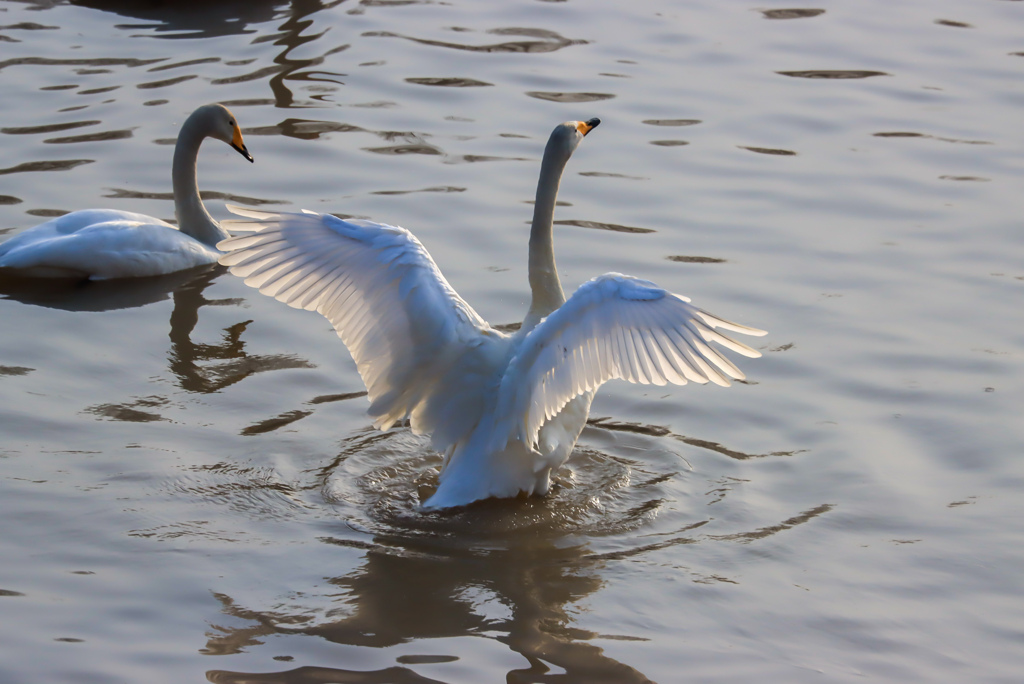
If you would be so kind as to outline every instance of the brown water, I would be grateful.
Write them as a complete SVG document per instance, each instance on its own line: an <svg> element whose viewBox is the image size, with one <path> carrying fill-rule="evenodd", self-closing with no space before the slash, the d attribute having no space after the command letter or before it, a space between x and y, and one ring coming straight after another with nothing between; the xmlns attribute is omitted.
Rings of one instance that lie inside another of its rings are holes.
<svg viewBox="0 0 1024 684"><path fill-rule="evenodd" d="M729 388L604 386L575 454L547 499L487 503L450 514L422 514L416 507L440 460L409 430L373 431L355 367L325 319L260 296L217 268L145 282L5 288L0 305L0 681L7 682L447 682L1016 682L1024 675L1024 326L1023 162L1024 1L837 1L797 9L786 3L444 2L413 1L152 3L0 0L0 240L64 211L104 205L170 218L170 146L184 117L200 103L225 101L239 117L255 166L217 142L203 148L198 171L212 213L226 219L224 203L325 211L401 224L417 232L457 291L496 325L520 321L526 307L525 236L543 143L556 122L599 116L603 122L571 159L556 216L559 265L567 288L608 270L649 278L720 315L769 330L762 360L741 360L750 382Z"/></svg>

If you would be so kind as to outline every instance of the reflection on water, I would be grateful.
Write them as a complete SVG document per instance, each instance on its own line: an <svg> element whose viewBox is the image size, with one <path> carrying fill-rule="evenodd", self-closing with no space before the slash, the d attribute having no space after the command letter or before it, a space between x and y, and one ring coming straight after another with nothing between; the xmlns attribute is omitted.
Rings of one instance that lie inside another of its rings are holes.
<svg viewBox="0 0 1024 684"><path fill-rule="evenodd" d="M830 504L822 504L785 520L780 523L748 532L744 532L713 536L714 539L747 543L765 538L782 531L788 530L797 525L805 523L817 517L833 510L834 506Z"/></svg>
<svg viewBox="0 0 1024 684"><path fill-rule="evenodd" d="M606 657L601 648L587 641L596 638L615 638L575 629L566 608L602 587L597 570L582 564L583 547L559 548L550 543L530 543L487 551L441 546L423 539L406 539L401 547L393 547L394 541L374 539L362 567L357 572L328 580L339 596L329 613L345 615L321 624L302 626L303 616L247 610L235 604L230 596L218 595L226 614L256 624L239 628L224 628L207 642L206 653L221 654L239 651L274 633L314 635L334 643L380 648L421 639L498 634L495 638L526 659L529 666L506 674L509 682L543 681L551 665L564 669L575 682L649 682L638 670ZM209 674L211 681L231 681L218 679L216 673ZM276 681L256 678L250 681Z"/></svg>
<svg viewBox="0 0 1024 684"><path fill-rule="evenodd" d="M256 42L271 42L282 49L273 56L273 63L245 73L211 79L212 85L227 85L252 81L266 82L274 96L273 103L282 108L314 105L342 83L343 74L312 69L324 63L326 58L350 48L347 44L335 45L317 56L297 58L290 55L324 36L327 30L307 35L303 34L313 23L309 16L340 4L343 0L324 2L320 0L241 0L225 2L206 2L202 1L142 3L119 0L76 0L73 4L104 10L147 22L122 25L125 30L153 31L150 36L156 38L193 40L254 32L250 25L265 23L284 16L276 34L260 36ZM126 58L58 59L35 57L22 57L0 62L0 70L13 65L106 67L119 66L134 68L165 61L161 58L146 60ZM197 74L183 74L134 84L136 88L147 90L171 87L197 78ZM297 102L289 82L323 82L322 91L305 102ZM150 72L197 66L222 61L218 56L177 61L152 68ZM120 85L81 90L79 94L99 94L113 91ZM236 106L262 102L251 98L224 102ZM253 60L234 60L224 64L244 66ZM59 87L78 88L77 84Z"/></svg>
<svg viewBox="0 0 1024 684"><path fill-rule="evenodd" d="M341 132L361 132L365 129L353 125L335 122L292 118L288 118L275 125L243 129L244 135L279 135L306 140L317 139L328 133Z"/></svg>
<svg viewBox="0 0 1024 684"><path fill-rule="evenodd" d="M53 124L34 126L0 128L0 133L9 135L44 134L63 131L72 129L101 124L102 122L98 120L89 120L85 121L69 122L58 124Z"/></svg>
<svg viewBox="0 0 1024 684"><path fill-rule="evenodd" d="M213 670L207 673L207 679L215 684L323 684L327 683L338 684L446 684L443 682L420 675L405 667L395 666L379 670L363 671L343 670L335 668L306 666L282 672L256 673L247 673Z"/></svg>
<svg viewBox="0 0 1024 684"><path fill-rule="evenodd" d="M564 226L573 226L591 229L604 230L615 232L638 234L652 233L656 232L654 229L616 224L585 220L567 219L560 219L553 222L555 225Z"/></svg>
<svg viewBox="0 0 1024 684"><path fill-rule="evenodd" d="M817 9L805 8L803 9L796 8L792 9L760 10L766 19L794 19L815 17L825 13L825 9Z"/></svg>
<svg viewBox="0 0 1024 684"><path fill-rule="evenodd" d="M834 506L825 503L769 526L724 534L706 531L713 518L703 517L666 532L636 534L652 524L666 500L664 486L679 474L679 459L651 459L662 440L674 440L741 460L788 454L745 454L713 442L675 435L668 428L596 418L587 431L617 432L647 440L639 458L580 447L545 499L483 501L463 509L424 514L417 507L433 488L441 457L428 451L427 442L401 427L383 433L367 429L348 437L339 455L310 473L311 480L287 487L291 493L306 492L306 506L333 508L340 521L321 526L320 543L364 552L359 565L351 572L326 579L327 587L292 588L293 600L276 602L274 608L249 607L226 591L215 592L223 612L241 623L229 627L216 620L203 652L212 655L240 654L275 636L306 635L343 645L376 648L449 637L476 637L496 640L524 658L525 666L506 672L506 682L568 681L577 682L649 682L641 664L627 664L607 656L597 641L644 641L628 633L598 633L575 626L576 607L604 587L605 563L640 558L653 552L694 544L755 542L827 514ZM433 682L403 667L372 671L301 667L284 671L256 672L208 671L212 682ZM736 483L726 478L712 485L710 505L723 501ZM723 575L691 573L695 583L736 583ZM427 661L408 656L408 663L455 661L459 656L435 652ZM595 541L604 538L614 540L615 551L594 551ZM245 496L273 505L273 499L250 492ZM282 482L264 484L280 490Z"/></svg>
<svg viewBox="0 0 1024 684"><path fill-rule="evenodd" d="M239 302L234 299L211 300L203 297L203 292L217 276L224 272L223 268L215 266L177 289L173 293L174 306L170 319L170 333L171 347L168 361L169 369L177 378L182 389L203 394L217 392L238 382L255 373L292 368L312 368L311 363L293 355L282 354L264 355L248 355L241 337L250 321L239 322L225 329L219 343L202 343L192 341L192 334L198 322L200 308L204 306L232 306Z"/></svg>
<svg viewBox="0 0 1024 684"><path fill-rule="evenodd" d="M82 165L94 163L95 160L85 159L70 159L68 160L59 160L28 162L23 163L10 167L0 169L0 175L17 173L38 172L65 171L70 170Z"/></svg>
<svg viewBox="0 0 1024 684"><path fill-rule="evenodd" d="M709 450L736 460L745 460L769 457L790 456L800 453L800 450L786 451L777 451L759 454L743 452L728 448L717 442L675 434L668 427L653 425L645 425L636 423L617 421L607 417L591 418L587 422L588 426L601 429L660 437L669 437L689 445Z"/></svg>
<svg viewBox="0 0 1024 684"><path fill-rule="evenodd" d="M204 201L219 200L253 206L265 204L275 204L286 205L290 203L286 200L282 200L251 197L218 191L200 190L200 196ZM152 199L173 201L173 192L142 192L119 188L112 188L102 197L118 199ZM231 219L221 222L225 227L230 227ZM176 222L171 219L166 219L170 222Z"/></svg>
<svg viewBox="0 0 1024 684"><path fill-rule="evenodd" d="M220 0L213 2L202 0L186 0L139 2L135 0L70 0L71 4L115 13L127 18L142 20L147 23L126 24L122 28L155 31L154 37L169 39L188 39L205 38L249 32L248 24L265 22L275 18L278 8L288 4L285 0Z"/></svg>
<svg viewBox="0 0 1024 684"><path fill-rule="evenodd" d="M424 478L417 472L425 463L410 463L401 437L410 438L406 431L367 434L320 472L325 495L349 522L321 539L322 543L366 550L357 570L328 580L329 605L318 607L313 615L280 607L264 611L239 605L229 594L217 593L223 612L248 624L240 627L218 627L203 652L220 655L238 653L276 634L316 636L338 644L379 648L426 639L473 636L497 640L525 658L527 665L505 675L510 682L543 682L553 666L564 670L572 682L648 682L648 678L636 669L607 657L594 639L631 639L630 635L600 635L574 627L570 607L602 588L601 560L590 558L587 543L566 532L590 526L621 529L639 524L634 510L600 515L593 505L588 513L586 500L610 481L591 481L574 493L564 484L551 500L536 502L486 502L467 511L426 516L417 512L412 489ZM210 671L210 681L298 682L316 681L308 670L261 674ZM355 673L330 669L317 672L328 681L378 681L349 678ZM370 537L352 536L353 529L377 529ZM613 463L609 470L621 473L621 464ZM401 678L394 681L427 681Z"/></svg>
<svg viewBox="0 0 1024 684"><path fill-rule="evenodd" d="M129 404L104 404L87 407L83 412L112 420L140 423L169 420L158 414L142 410L138 407L147 408L154 408L167 405L169 403L167 399L161 397L153 396L154 397L139 398Z"/></svg>
<svg viewBox="0 0 1024 684"><path fill-rule="evenodd" d="M644 124L655 126L688 126L700 124L703 121L695 119L649 119L643 121Z"/></svg>
<svg viewBox="0 0 1024 684"><path fill-rule="evenodd" d="M311 82L342 84L343 74L314 70L310 67L322 65L328 56L347 50L351 46L344 44L328 49L318 56L307 58L294 58L289 55L294 51L301 51L302 47L324 36L328 29L316 34L302 35L314 22L308 17L324 9L340 4L343 0L327 3L317 0L292 0L287 20L279 26L277 35L260 37L264 39L274 39L272 44L285 48L274 56L274 65L259 69L246 75L214 80L213 85L221 85L251 80L266 80L275 97L276 107L287 108L297 105L294 94L286 81ZM310 98L315 102L322 99L336 88L332 86L322 86L324 91Z"/></svg>
<svg viewBox="0 0 1024 684"><path fill-rule="evenodd" d="M13 66L78 66L97 67L124 66L130 68L135 68L163 61L159 59L113 58L69 58L63 59L32 57L19 57L0 61L0 70ZM87 75L83 71L79 70L78 74ZM65 89L62 85L61 89Z"/></svg>
<svg viewBox="0 0 1024 684"><path fill-rule="evenodd" d="M70 311L89 311L96 312L139 307L167 299L175 289L197 281L208 282L210 267L202 266L197 268L156 277L132 279L130 287L123 281L72 281L61 279L0 278L0 294L3 298L29 304Z"/></svg>
<svg viewBox="0 0 1024 684"><path fill-rule="evenodd" d="M989 145L994 144L990 141L980 140L968 140L929 135L921 133L900 131L891 131L889 132L878 132L871 135L876 137L889 138L919 138L939 140L945 142L975 145Z"/></svg>
<svg viewBox="0 0 1024 684"><path fill-rule="evenodd" d="M781 156L795 156L798 154L794 151L789 150L747 146L737 146L741 149L744 149L753 152L761 154Z"/></svg>
<svg viewBox="0 0 1024 684"><path fill-rule="evenodd" d="M241 301L235 298L210 300L202 292L226 270L218 266L203 266L198 268L150 278L139 278L128 281L78 281L12 278L0 280L0 297L28 304L69 311L96 312L140 307L172 298L173 306L170 317L168 367L182 389L202 394L217 392L256 373L293 368L314 368L309 362L291 354L252 355L246 352L242 335L251 321L241 321L225 329L218 343L197 342L192 339L203 306L237 306ZM90 408L89 412L119 420L142 420L141 414L134 405L103 405Z"/></svg>
<svg viewBox="0 0 1024 684"><path fill-rule="evenodd" d="M488 30L487 34L506 36L524 36L539 39L527 41L509 41L479 45L424 39L383 31L363 33L367 37L387 37L400 38L428 46L480 53L544 53L553 52L574 45L585 45L589 41L574 39L568 39L553 31L536 28L498 28Z"/></svg>
<svg viewBox="0 0 1024 684"><path fill-rule="evenodd" d="M404 79L408 82L419 85L442 87L454 87L458 88L465 87L478 87L493 86L493 84L468 78L444 77L412 77Z"/></svg>
<svg viewBox="0 0 1024 684"><path fill-rule="evenodd" d="M841 80L852 79L862 79L877 76L886 76L890 75L884 72L868 70L801 70L797 71L779 71L775 73L796 78L819 79L837 79Z"/></svg>
<svg viewBox="0 0 1024 684"><path fill-rule="evenodd" d="M607 93L579 92L556 92L530 91L525 94L537 99L561 103L576 103L595 102L614 98L615 94Z"/></svg>
<svg viewBox="0 0 1024 684"><path fill-rule="evenodd" d="M672 255L665 258L671 261L683 263L726 263L725 259L714 257L680 255Z"/></svg>

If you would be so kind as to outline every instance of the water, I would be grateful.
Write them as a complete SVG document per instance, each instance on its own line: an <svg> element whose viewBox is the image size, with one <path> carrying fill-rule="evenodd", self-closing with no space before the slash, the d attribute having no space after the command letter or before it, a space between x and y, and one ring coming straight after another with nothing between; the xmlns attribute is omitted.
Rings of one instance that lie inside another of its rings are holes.
<svg viewBox="0 0 1024 684"><path fill-rule="evenodd" d="M768 330L759 360L740 360L750 382L729 388L604 386L575 454L547 499L486 503L457 513L422 515L415 506L432 484L440 459L406 429L373 432L355 368L325 319L260 296L217 268L144 283L6 289L0 304L0 682L670 682L1019 681L1024 669L1022 335L1021 134L1024 2L828 2L794 11L792 4L552 2L221 2L129 9L135 3L0 2L0 239L77 207L110 206L171 218L170 146L184 117L201 102L225 101L239 117L255 166L215 141L202 148L198 174L213 215L227 219L224 201L267 208L306 208L397 223L417 232L454 286L485 318L499 325L520 321L526 306L525 241L540 153L552 126L566 119L603 119L570 161L556 214L558 264L567 288L612 269L653 280L717 314Z"/></svg>

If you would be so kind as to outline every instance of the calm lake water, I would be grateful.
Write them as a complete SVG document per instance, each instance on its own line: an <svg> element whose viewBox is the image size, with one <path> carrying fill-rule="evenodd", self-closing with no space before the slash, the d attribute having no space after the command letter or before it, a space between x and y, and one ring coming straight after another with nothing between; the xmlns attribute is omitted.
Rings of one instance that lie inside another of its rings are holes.
<svg viewBox="0 0 1024 684"><path fill-rule="evenodd" d="M1019 682L1024 676L1024 127L1024 3L1007 0L829 0L799 9L787 2L314 0L156 3L0 0L0 240L68 210L106 206L171 218L170 147L183 120L199 104L220 100L236 113L256 164L213 141L200 152L199 175L212 214L226 219L225 201L261 208L312 209L400 224L420 236L454 287L490 322L520 321L527 304L526 239L541 152L555 123L598 116L603 122L570 160L556 213L558 263L567 289L608 270L648 278L727 318L768 330L761 359L738 359L746 384L652 388L610 382L599 394L578 448L547 499L483 503L451 514L422 514L416 508L440 461L408 428L374 432L354 364L326 320L259 295L219 268L146 282L5 288L0 306L0 682L422 683L541 682Z"/></svg>

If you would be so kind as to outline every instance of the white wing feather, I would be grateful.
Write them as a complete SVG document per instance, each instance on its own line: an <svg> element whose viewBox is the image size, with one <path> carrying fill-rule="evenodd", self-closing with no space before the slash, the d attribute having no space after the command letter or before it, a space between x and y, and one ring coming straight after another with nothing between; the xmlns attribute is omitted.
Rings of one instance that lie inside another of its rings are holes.
<svg viewBox="0 0 1024 684"><path fill-rule="evenodd" d="M313 213L274 214L228 207L233 211L257 222L233 222L232 232L246 233L218 243L218 248L228 253L219 261L261 292L297 308L318 311L329 320L352 355L368 391L375 425L383 430L409 415L415 432L432 432L434 447L442 450L474 425L479 416L481 376L495 365L480 361L500 352L508 337L491 329L449 285L421 243L404 228L366 221L345 220Z"/></svg>
<svg viewBox="0 0 1024 684"><path fill-rule="evenodd" d="M707 342L713 342L748 357L759 357L761 353L714 330L714 327L759 337L766 332L721 319L690 304L688 299L660 288L650 282L611 272L582 285L569 300L526 335L504 377L499 396L498 420L509 423L494 431L492 449L501 449L508 440L519 439L534 447L541 427L561 411L572 398L594 391L608 380L619 378L635 383L660 385L713 382L726 387L731 379L744 379L744 374Z"/></svg>

